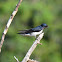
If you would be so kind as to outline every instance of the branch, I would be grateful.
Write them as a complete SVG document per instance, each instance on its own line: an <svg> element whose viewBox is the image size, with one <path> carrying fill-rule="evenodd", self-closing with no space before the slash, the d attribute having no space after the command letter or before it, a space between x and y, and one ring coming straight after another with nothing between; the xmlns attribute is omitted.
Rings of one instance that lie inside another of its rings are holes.
<svg viewBox="0 0 62 62"><path fill-rule="evenodd" d="M8 21L3 33L2 36L0 44L0 53L1 51L1 50L4 40L6 34L11 23L13 19L17 12L21 2L23 1L21 0L19 0L18 4L17 4L15 9L11 15Z"/></svg>
<svg viewBox="0 0 62 62"><path fill-rule="evenodd" d="M30 59L26 62L38 62L38 61L31 59L33 60Z"/></svg>
<svg viewBox="0 0 62 62"><path fill-rule="evenodd" d="M14 56L15 60L18 62L20 61Z"/></svg>
<svg viewBox="0 0 62 62"><path fill-rule="evenodd" d="M31 47L28 51L26 55L22 61L23 62L27 62L29 60L30 56L36 47L38 43L39 45L40 43L40 41L43 37L44 33L41 33L35 41Z"/></svg>

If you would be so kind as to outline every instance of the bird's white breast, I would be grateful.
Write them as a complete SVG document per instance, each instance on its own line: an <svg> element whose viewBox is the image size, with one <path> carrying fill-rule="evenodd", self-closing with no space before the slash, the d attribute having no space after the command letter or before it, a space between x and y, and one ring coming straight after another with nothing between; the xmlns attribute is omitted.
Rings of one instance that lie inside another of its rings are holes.
<svg viewBox="0 0 62 62"><path fill-rule="evenodd" d="M31 36L35 36L40 34L44 31L42 30L38 32L33 32L32 31Z"/></svg>

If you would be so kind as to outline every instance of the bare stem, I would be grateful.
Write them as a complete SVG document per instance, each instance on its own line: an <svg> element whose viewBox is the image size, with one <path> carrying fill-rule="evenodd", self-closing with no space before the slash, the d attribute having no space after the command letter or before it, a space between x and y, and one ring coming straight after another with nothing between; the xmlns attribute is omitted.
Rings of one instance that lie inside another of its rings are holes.
<svg viewBox="0 0 62 62"><path fill-rule="evenodd" d="M43 38L44 33L41 33L37 38L31 47L28 51L26 55L22 61L23 62L27 62L29 60L30 56L36 47L38 43L39 44L41 39Z"/></svg>
<svg viewBox="0 0 62 62"><path fill-rule="evenodd" d="M15 60L18 62L19 62L18 57L17 59L14 55Z"/></svg>
<svg viewBox="0 0 62 62"><path fill-rule="evenodd" d="M18 4L17 4L15 9L11 15L8 21L3 33L2 36L0 44L0 53L1 51L1 50L4 40L6 34L11 23L13 19L17 12L21 2L23 1L21 0L19 0Z"/></svg>
<svg viewBox="0 0 62 62"><path fill-rule="evenodd" d="M26 62L38 62L38 61L31 59L33 60L30 59Z"/></svg>

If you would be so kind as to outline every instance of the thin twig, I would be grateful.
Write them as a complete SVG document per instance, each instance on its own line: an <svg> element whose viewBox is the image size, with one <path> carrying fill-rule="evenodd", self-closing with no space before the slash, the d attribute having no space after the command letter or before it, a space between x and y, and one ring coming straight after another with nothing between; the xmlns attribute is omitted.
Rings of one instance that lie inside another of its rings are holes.
<svg viewBox="0 0 62 62"><path fill-rule="evenodd" d="M15 60L18 62L19 62L18 57L17 59L14 55Z"/></svg>
<svg viewBox="0 0 62 62"><path fill-rule="evenodd" d="M36 47L38 43L39 44L41 39L43 38L44 33L41 33L37 38L31 47L28 51L26 55L22 61L23 62L27 62L29 60L30 56Z"/></svg>
<svg viewBox="0 0 62 62"><path fill-rule="evenodd" d="M17 4L15 9L11 15L8 21L3 33L2 36L0 44L0 53L1 51L1 50L4 40L6 34L11 23L13 19L17 12L21 2L23 1L21 0L19 0L18 4Z"/></svg>
<svg viewBox="0 0 62 62"><path fill-rule="evenodd" d="M38 61L31 59L33 60L30 59L26 62L38 62Z"/></svg>

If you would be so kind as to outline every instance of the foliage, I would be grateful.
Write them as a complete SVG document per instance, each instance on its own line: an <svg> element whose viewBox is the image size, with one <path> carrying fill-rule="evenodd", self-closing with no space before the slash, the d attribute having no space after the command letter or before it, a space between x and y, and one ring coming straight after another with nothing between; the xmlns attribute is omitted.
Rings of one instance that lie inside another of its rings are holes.
<svg viewBox="0 0 62 62"><path fill-rule="evenodd" d="M33 41L36 39L33 37L25 37L17 34L18 30L27 29L35 27L43 23L45 23L49 26L48 28L44 30L45 34L43 40L40 41L44 44L42 46L40 45L39 44L31 56L31 58L37 60L41 62L62 62L62 40L61 42L62 38L62 20L61 22L62 18L62 9L61 4L62 4L61 0L23 0L21 6L19 8L18 12L13 20L12 24L11 25L5 38L5 39L2 49L2 53L0 55L0 62L15 62L14 57L14 55L21 61L24 57L26 53L30 47L33 43ZM9 18L15 7L18 2L18 0L0 0L0 38L1 40L2 33Z"/></svg>

